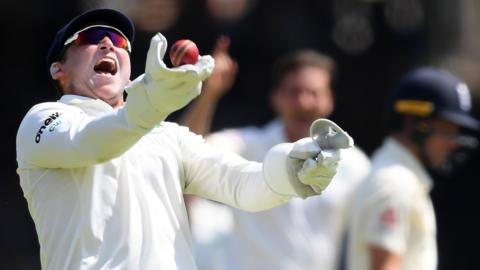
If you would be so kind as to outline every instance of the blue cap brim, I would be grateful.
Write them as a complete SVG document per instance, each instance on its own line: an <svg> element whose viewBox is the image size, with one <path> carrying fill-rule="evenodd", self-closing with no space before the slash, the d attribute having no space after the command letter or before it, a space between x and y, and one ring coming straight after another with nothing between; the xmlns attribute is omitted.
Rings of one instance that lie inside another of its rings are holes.
<svg viewBox="0 0 480 270"><path fill-rule="evenodd" d="M440 117L451 122L460 126L461 127L472 130L473 131L480 131L480 122L475 118L469 115L453 112L446 111L439 113L439 117Z"/></svg>

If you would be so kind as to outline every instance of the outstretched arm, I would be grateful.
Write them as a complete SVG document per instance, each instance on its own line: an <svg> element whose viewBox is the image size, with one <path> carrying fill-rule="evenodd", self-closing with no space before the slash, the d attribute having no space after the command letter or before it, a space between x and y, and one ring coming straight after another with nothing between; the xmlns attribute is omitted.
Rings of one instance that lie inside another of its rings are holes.
<svg viewBox="0 0 480 270"><path fill-rule="evenodd" d="M325 119L319 119L312 124L312 138L305 138L293 143L286 143L278 145L271 149L265 158L264 163L250 162L231 152L224 152L214 148L209 144L200 142L201 136L192 137L193 133L182 139L181 147L186 176L185 194L197 195L233 206L248 211L262 211L287 202L292 197L298 197L305 198L320 194L326 189L336 172L337 163L341 158L339 149L353 147L353 139L335 123Z"/></svg>

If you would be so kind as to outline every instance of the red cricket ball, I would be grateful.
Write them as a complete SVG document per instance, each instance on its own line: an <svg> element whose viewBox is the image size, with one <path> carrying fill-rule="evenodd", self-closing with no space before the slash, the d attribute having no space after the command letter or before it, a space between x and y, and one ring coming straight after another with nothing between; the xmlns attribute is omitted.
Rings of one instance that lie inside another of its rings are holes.
<svg viewBox="0 0 480 270"><path fill-rule="evenodd" d="M175 42L172 46L169 53L170 59L173 66L178 66L186 64L194 64L198 62L199 56L199 52L198 48L194 42L190 40L186 39L182 39Z"/></svg>

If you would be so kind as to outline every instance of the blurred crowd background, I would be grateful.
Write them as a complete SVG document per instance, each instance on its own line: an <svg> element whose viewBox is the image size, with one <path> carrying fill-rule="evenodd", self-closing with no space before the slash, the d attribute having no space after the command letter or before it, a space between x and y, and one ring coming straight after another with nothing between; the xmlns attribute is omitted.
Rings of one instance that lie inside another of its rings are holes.
<svg viewBox="0 0 480 270"><path fill-rule="evenodd" d="M15 137L17 128L23 116L33 104L58 98L48 78L45 61L46 51L56 31L71 18L90 8L107 7L118 9L130 15L137 28L132 57L132 79L142 73L150 39L156 31L162 32L171 43L179 38L187 38L196 42L202 54L210 53L217 37L223 34L231 37L231 53L240 66L234 89L221 100L213 124L214 129L251 124L262 125L274 116L268 100L270 67L277 57L295 48L313 48L330 55L338 62L338 72L335 84L336 110L332 118L353 136L357 145L370 154L380 143L385 134L382 122L384 102L393 83L408 70L419 65L429 64L446 68L466 80L473 93L475 115L480 115L480 2L472 0L146 0L95 1L91 0L56 0L0 1L1 102L3 159L0 180L0 269L39 269L39 249L34 228L16 176ZM480 243L477 207L480 201L476 184L480 178L476 166L480 161L478 150L473 159L450 178L436 176L433 200L437 216L439 252L439 269L480 269L476 246ZM172 114L169 120L176 121L177 114Z"/></svg>

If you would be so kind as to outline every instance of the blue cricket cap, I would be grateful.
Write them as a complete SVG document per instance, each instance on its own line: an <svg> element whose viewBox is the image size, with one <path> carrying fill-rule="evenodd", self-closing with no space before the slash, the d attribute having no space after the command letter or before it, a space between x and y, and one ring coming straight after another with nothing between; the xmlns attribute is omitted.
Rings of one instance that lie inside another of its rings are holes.
<svg viewBox="0 0 480 270"><path fill-rule="evenodd" d="M480 124L478 120L471 115L472 102L470 92L466 83L447 71L438 68L430 67L421 67L409 73L401 79L394 89L392 96L390 97L389 108L391 112L398 114L414 115L420 117L437 117L453 123L465 128L477 131L480 130Z"/></svg>
<svg viewBox="0 0 480 270"><path fill-rule="evenodd" d="M92 9L74 18L70 21L57 32L53 41L51 44L47 54L47 69L49 69L51 64L56 61L59 61L64 48L64 42L76 32L92 24L99 24L111 26L121 31L130 42L133 43L134 35L135 31L133 22L125 15L118 11L111 9Z"/></svg>

